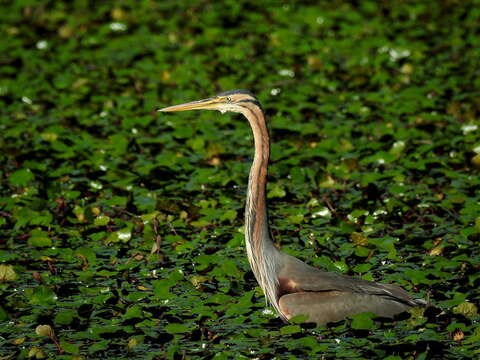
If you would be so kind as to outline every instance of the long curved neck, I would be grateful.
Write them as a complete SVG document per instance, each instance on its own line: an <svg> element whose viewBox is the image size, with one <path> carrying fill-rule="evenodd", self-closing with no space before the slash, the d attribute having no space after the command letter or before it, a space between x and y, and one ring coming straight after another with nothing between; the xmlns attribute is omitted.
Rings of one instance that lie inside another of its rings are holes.
<svg viewBox="0 0 480 360"><path fill-rule="evenodd" d="M255 149L254 157L249 176L245 214L245 233L247 253L250 264L257 280L264 291L268 301L277 309L278 292L277 263L279 259L278 250L274 245L270 237L266 196L267 173L270 150L269 135L264 113L258 101L249 100L242 104L243 109L242 113L248 120L253 132Z"/></svg>
<svg viewBox="0 0 480 360"><path fill-rule="evenodd" d="M266 197L267 172L270 153L269 135L264 114L262 110L257 106L249 106L244 114L247 118L253 131L255 149L253 162L250 171L247 191L246 210L245 214L246 220L246 239L252 247L254 256L261 255L261 248L266 243L271 243L268 221L268 214Z"/></svg>

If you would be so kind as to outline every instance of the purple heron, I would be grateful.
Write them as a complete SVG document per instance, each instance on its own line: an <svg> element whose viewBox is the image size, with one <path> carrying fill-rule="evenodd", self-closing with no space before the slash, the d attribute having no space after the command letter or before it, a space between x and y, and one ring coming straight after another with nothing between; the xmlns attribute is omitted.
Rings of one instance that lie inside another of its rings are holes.
<svg viewBox="0 0 480 360"><path fill-rule="evenodd" d="M297 315L303 314L308 316L308 321L320 325L341 320L349 316L363 312L371 312L379 316L392 318L395 314L403 312L414 306L428 304L424 300L414 298L401 288L395 285L379 283L351 277L336 273L326 272L308 265L296 258L280 251L273 243L269 226L266 195L267 171L270 153L270 140L265 115L261 105L253 94L245 90L234 90L221 93L213 97L164 108L158 111L167 112L194 110L217 110L223 113L229 111L243 114L250 124L254 138L254 157L249 176L245 212L245 240L248 259L254 274L268 301L285 321Z"/></svg>

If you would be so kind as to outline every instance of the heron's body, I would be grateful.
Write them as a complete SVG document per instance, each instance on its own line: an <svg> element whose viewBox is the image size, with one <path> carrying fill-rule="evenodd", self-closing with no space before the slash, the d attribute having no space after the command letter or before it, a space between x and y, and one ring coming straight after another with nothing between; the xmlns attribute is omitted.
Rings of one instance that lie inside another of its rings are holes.
<svg viewBox="0 0 480 360"><path fill-rule="evenodd" d="M287 320L294 316L303 314L308 316L308 321L315 322L320 325L341 320L351 315L363 312L371 312L384 317L391 317L414 306L427 304L424 300L414 298L401 288L393 285L383 284L323 271L308 265L296 258L288 255L277 249L270 236L266 198L267 171L270 152L269 136L265 116L258 99L246 90L235 90L219 94L212 98L161 109L160 111L177 111L201 109L218 110L222 112L229 111L241 113L246 117L253 131L255 150L249 177L245 213L245 237L248 258L253 271L268 300L283 319Z"/></svg>

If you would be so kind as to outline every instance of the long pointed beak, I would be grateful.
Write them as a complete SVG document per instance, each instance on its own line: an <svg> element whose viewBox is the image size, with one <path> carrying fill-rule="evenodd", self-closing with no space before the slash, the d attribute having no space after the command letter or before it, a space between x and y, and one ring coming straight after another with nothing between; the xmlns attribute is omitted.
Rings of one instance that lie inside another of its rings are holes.
<svg viewBox="0 0 480 360"><path fill-rule="evenodd" d="M166 107L156 111L163 112L174 112L178 111L197 110L217 110L221 102L217 97L212 97L214 98L209 98L205 99L172 106Z"/></svg>

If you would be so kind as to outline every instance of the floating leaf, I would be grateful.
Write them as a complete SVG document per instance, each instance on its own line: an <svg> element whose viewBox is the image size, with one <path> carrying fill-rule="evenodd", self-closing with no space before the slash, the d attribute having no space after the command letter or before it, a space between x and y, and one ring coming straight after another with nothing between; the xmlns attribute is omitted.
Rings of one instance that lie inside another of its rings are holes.
<svg viewBox="0 0 480 360"><path fill-rule="evenodd" d="M18 277L12 265L10 265L0 264L0 282L13 281L15 281Z"/></svg>
<svg viewBox="0 0 480 360"><path fill-rule="evenodd" d="M173 334L185 333L190 331L188 327L182 324L169 324L165 326L165 329L168 333Z"/></svg>
<svg viewBox="0 0 480 360"><path fill-rule="evenodd" d="M57 140L58 138L58 134L49 132L45 132L40 134L41 138L46 141L53 142Z"/></svg>
<svg viewBox="0 0 480 360"><path fill-rule="evenodd" d="M304 323L308 321L308 315L298 315L289 319L289 323L294 324L300 324Z"/></svg>
<svg viewBox="0 0 480 360"><path fill-rule="evenodd" d="M53 329L48 325L38 325L35 330L36 334L40 336L51 337L54 335Z"/></svg>
<svg viewBox="0 0 480 360"><path fill-rule="evenodd" d="M16 345L20 345L24 343L26 339L26 337L21 337L19 338L18 338L12 341L12 344Z"/></svg>
<svg viewBox="0 0 480 360"><path fill-rule="evenodd" d="M301 332L301 327L298 325L287 325L280 328L280 334L283 335L289 335Z"/></svg>
<svg viewBox="0 0 480 360"><path fill-rule="evenodd" d="M345 273L349 270L349 269L348 265L344 262L340 261L335 261L333 264L340 272Z"/></svg>
<svg viewBox="0 0 480 360"><path fill-rule="evenodd" d="M140 305L134 305L129 307L123 317L124 319L141 318L143 317L143 311Z"/></svg>
<svg viewBox="0 0 480 360"><path fill-rule="evenodd" d="M34 179L34 175L31 171L30 169L23 169L15 171L11 175L10 173L9 180L10 184L14 186L24 186L28 184Z"/></svg>
<svg viewBox="0 0 480 360"><path fill-rule="evenodd" d="M204 219L199 219L201 220L193 221L191 223L192 226L202 228L200 227L205 227L211 224L208 220Z"/></svg>
<svg viewBox="0 0 480 360"><path fill-rule="evenodd" d="M9 316L7 312L0 306L0 321L5 321L9 319Z"/></svg>
<svg viewBox="0 0 480 360"><path fill-rule="evenodd" d="M94 225L99 226L103 226L107 225L110 221L110 217L105 215L99 215L101 216L97 216L94 221Z"/></svg>
<svg viewBox="0 0 480 360"><path fill-rule="evenodd" d="M108 236L107 242L122 242L126 243L127 242L131 239L131 234L132 236L131 229L128 227L122 229L112 233Z"/></svg>
<svg viewBox="0 0 480 360"><path fill-rule="evenodd" d="M203 149L205 145L205 141L203 138L199 137L194 137L194 138L187 140L187 144L195 151L199 151Z"/></svg>
<svg viewBox="0 0 480 360"><path fill-rule="evenodd" d="M57 298L56 294L48 287L44 285L41 285L34 288L29 288L25 290L25 294L32 304L42 305L46 305L51 304L56 302Z"/></svg>
<svg viewBox="0 0 480 360"><path fill-rule="evenodd" d="M330 188L335 186L336 184L335 180L334 179L331 175L326 175L320 179L319 182L319 187L324 188Z"/></svg>
<svg viewBox="0 0 480 360"><path fill-rule="evenodd" d="M279 184L275 184L268 193L267 197L270 198L276 198L274 197L282 198L286 196L286 192Z"/></svg>
<svg viewBox="0 0 480 360"><path fill-rule="evenodd" d="M371 269L373 265L371 264L358 264L353 268L353 272L354 271L358 273L363 273L367 272Z"/></svg>
<svg viewBox="0 0 480 360"><path fill-rule="evenodd" d="M472 303L468 302L464 302L459 305L454 308L453 307L453 312L456 313L461 314L468 318L472 318L478 316L478 309L476 305Z"/></svg>
<svg viewBox="0 0 480 360"><path fill-rule="evenodd" d="M64 339L60 339L60 345L61 347L66 353L75 354L75 355L80 353L80 349L78 345L70 342L68 342Z"/></svg>
<svg viewBox="0 0 480 360"><path fill-rule="evenodd" d="M471 159L471 163L475 168L480 169L480 154L478 154L474 156Z"/></svg>
<svg viewBox="0 0 480 360"><path fill-rule="evenodd" d="M71 324L75 316L75 312L70 310L63 310L59 312L56 315L54 319L54 323L60 325L67 325Z"/></svg>
<svg viewBox="0 0 480 360"><path fill-rule="evenodd" d="M476 217L475 224L475 229L478 230L476 231L480 233L480 217L478 217L477 219Z"/></svg>
<svg viewBox="0 0 480 360"><path fill-rule="evenodd" d="M46 358L45 352L44 352L42 348L35 346L29 350L28 355L29 358L42 359Z"/></svg>
<svg viewBox="0 0 480 360"><path fill-rule="evenodd" d="M190 278L190 282L197 288L200 288L201 284L208 281L209 279L208 277L204 276L194 276Z"/></svg>
<svg viewBox="0 0 480 360"><path fill-rule="evenodd" d="M356 245L359 246L367 246L368 244L368 238L365 234L356 232L353 232L350 237L351 241Z"/></svg>
<svg viewBox="0 0 480 360"><path fill-rule="evenodd" d="M48 237L48 233L44 231L36 229L31 232L31 235L28 241L28 245L35 247L49 247L53 244L52 240Z"/></svg>
<svg viewBox="0 0 480 360"><path fill-rule="evenodd" d="M128 342L127 347L130 350L132 350L139 345L143 343L144 340L142 336L135 336L137 337L130 338Z"/></svg>
<svg viewBox="0 0 480 360"><path fill-rule="evenodd" d="M223 213L223 214L220 218L221 221L227 220L231 222L235 220L237 216L237 212L234 210L228 210Z"/></svg>
<svg viewBox="0 0 480 360"><path fill-rule="evenodd" d="M398 156L404 151L405 147L405 142L400 140L401 141L396 141L392 146L389 152L393 155Z"/></svg>
<svg viewBox="0 0 480 360"><path fill-rule="evenodd" d="M352 320L351 326L353 329L362 330L371 330L373 329L375 325L373 320L371 319L376 315L370 312L365 312L363 313L362 313L350 316Z"/></svg>
<svg viewBox="0 0 480 360"><path fill-rule="evenodd" d="M303 222L304 216L303 214L298 214L294 215L291 215L287 217L287 220L292 223L295 224L299 224Z"/></svg>
<svg viewBox="0 0 480 360"><path fill-rule="evenodd" d="M152 283L154 290L154 294L156 298L161 299L169 299L175 297L170 291L171 287L173 287L176 283L172 280L167 279L164 279L160 280L156 280L152 281Z"/></svg>

